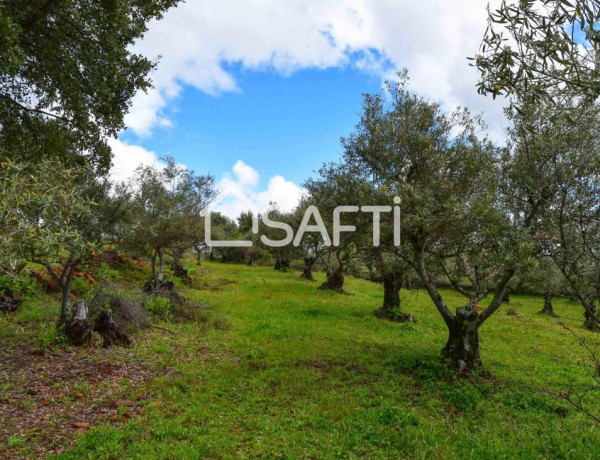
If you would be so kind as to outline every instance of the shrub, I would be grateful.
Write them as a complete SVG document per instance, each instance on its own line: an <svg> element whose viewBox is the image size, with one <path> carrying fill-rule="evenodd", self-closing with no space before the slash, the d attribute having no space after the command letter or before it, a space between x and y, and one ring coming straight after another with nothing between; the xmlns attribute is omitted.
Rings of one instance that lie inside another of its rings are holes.
<svg viewBox="0 0 600 460"><path fill-rule="evenodd" d="M92 289L88 281L83 278L74 278L72 282L71 288L71 292L75 295L79 297L85 297Z"/></svg>
<svg viewBox="0 0 600 460"><path fill-rule="evenodd" d="M119 270L110 267L109 263L103 262L98 269L98 278L105 280L114 280L120 278L121 274Z"/></svg>
<svg viewBox="0 0 600 460"><path fill-rule="evenodd" d="M38 334L34 338L32 344L34 349L39 352L42 353L49 351L54 347L66 343L65 338L53 323L41 323Z"/></svg>
<svg viewBox="0 0 600 460"><path fill-rule="evenodd" d="M112 313L112 317L119 327L130 331L136 329L141 329L149 327L149 321L146 309L142 308L139 300L135 297L127 293L108 285L104 285L88 293L88 304L90 316L98 315L103 310L110 309Z"/></svg>
<svg viewBox="0 0 600 460"><path fill-rule="evenodd" d="M163 297L151 295L145 298L143 306L146 310L155 318L159 320L166 321L170 321L172 317L171 302L167 299Z"/></svg>
<svg viewBox="0 0 600 460"><path fill-rule="evenodd" d="M16 292L24 296L28 296L34 294L36 291L37 283L36 285L36 280L28 275L22 276L16 279L7 275L0 275L0 292L9 291Z"/></svg>

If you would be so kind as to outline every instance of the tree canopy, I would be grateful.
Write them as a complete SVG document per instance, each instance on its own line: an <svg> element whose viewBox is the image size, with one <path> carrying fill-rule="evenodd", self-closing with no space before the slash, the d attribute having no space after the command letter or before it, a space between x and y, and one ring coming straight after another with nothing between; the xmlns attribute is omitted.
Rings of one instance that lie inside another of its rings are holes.
<svg viewBox="0 0 600 460"><path fill-rule="evenodd" d="M143 35L150 20L161 17L166 10L176 4L178 0L153 0L149 1L109 0L94 1L78 0L41 0L32 2L24 0L6 0L0 6L0 142L4 147L4 154L13 159L39 159L52 156L71 162L80 162L84 157L99 173L106 173L110 165L111 155L106 140L124 128L123 120L135 93L150 86L149 73L156 65L143 56L132 51L131 45Z"/></svg>

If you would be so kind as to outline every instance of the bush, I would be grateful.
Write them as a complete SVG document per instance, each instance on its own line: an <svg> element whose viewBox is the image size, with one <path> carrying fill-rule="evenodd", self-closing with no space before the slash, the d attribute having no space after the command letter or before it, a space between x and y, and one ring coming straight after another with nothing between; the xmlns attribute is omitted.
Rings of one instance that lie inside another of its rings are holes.
<svg viewBox="0 0 600 460"><path fill-rule="evenodd" d="M172 317L171 302L167 299L163 297L151 295L145 298L143 306L146 310L155 318L159 320L166 321L170 321Z"/></svg>
<svg viewBox="0 0 600 460"><path fill-rule="evenodd" d="M98 315L103 310L110 309L112 313L113 319L118 326L129 331L136 329L141 329L149 327L149 320L145 309L141 307L137 298L111 286L103 285L87 294L89 299L88 304L90 316Z"/></svg>
<svg viewBox="0 0 600 460"><path fill-rule="evenodd" d="M34 349L41 353L48 351L57 346L66 343L64 335L61 333L53 323L41 323L38 334L35 337L32 344Z"/></svg>
<svg viewBox="0 0 600 460"><path fill-rule="evenodd" d="M107 262L103 262L98 269L98 277L103 280L115 280L120 278L121 274L119 270L112 268Z"/></svg>
<svg viewBox="0 0 600 460"><path fill-rule="evenodd" d="M85 297L90 292L92 288L87 280L83 278L73 278L71 286L71 292L78 297Z"/></svg>
<svg viewBox="0 0 600 460"><path fill-rule="evenodd" d="M37 284L35 279L27 275L22 276L16 279L11 277L7 275L0 275L0 293L4 291L9 291L16 292L24 296L33 295L36 291Z"/></svg>

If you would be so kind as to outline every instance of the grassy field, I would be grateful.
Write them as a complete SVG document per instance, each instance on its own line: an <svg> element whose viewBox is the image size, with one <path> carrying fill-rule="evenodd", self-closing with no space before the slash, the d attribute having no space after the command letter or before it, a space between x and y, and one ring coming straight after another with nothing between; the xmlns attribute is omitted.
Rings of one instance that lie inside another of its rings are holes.
<svg viewBox="0 0 600 460"><path fill-rule="evenodd" d="M177 335L155 330L138 337L126 359L152 362L163 374L127 388L133 393L143 391L145 396L138 414L123 422L105 421L80 436L73 450L57 455L65 459L98 458L142 458L416 458L421 459L494 458L600 458L600 427L562 401L537 390L564 391L570 383L588 383L589 372L581 363L585 355L574 337L560 327L557 319L538 315L543 299L515 295L481 330L482 360L494 378L458 382L439 362L438 355L446 337L445 327L425 292L403 292L403 309L417 316L418 323L396 324L377 319L371 313L382 302L382 286L362 280L347 279L348 296L317 290L318 284L300 280L297 272L279 272L266 268L205 262L192 276L195 288L182 288L182 293L192 300L212 306L211 318L187 324L160 324ZM557 302L554 309L563 316L576 319L568 323L593 346L600 344L598 337L581 329L581 311L574 305ZM447 297L457 306L463 299L448 291ZM33 314L34 308L26 305L21 315ZM25 440L20 453L28 453Z"/></svg>

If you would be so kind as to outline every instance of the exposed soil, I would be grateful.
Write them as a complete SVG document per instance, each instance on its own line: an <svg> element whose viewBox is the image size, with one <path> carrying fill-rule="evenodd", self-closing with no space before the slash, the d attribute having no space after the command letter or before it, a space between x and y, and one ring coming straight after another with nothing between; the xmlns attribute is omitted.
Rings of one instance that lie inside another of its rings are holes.
<svg viewBox="0 0 600 460"><path fill-rule="evenodd" d="M72 446L80 434L102 422L119 424L138 414L148 397L144 391L144 383L158 374L159 370L152 367L150 362L146 362L134 356L130 349L114 348L109 349L91 348L66 349L42 355L24 347L7 351L0 345L0 446L10 446L9 440L22 439L28 440L28 452L36 458L65 451ZM1 458L22 458L18 454L24 447L16 447L0 453ZM164 375L164 369L159 372Z"/></svg>

